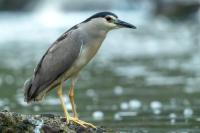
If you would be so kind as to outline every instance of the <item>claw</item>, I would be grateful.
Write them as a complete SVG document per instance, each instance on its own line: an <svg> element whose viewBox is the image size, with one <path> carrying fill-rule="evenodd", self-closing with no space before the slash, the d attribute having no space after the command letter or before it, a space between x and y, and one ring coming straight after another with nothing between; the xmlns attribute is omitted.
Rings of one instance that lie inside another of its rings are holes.
<svg viewBox="0 0 200 133"><path fill-rule="evenodd" d="M96 129L96 126L92 125L94 124L88 123L86 122L78 119L78 118L71 117L70 116L69 121L73 121L73 122L78 124L82 126L84 128L91 127Z"/></svg>

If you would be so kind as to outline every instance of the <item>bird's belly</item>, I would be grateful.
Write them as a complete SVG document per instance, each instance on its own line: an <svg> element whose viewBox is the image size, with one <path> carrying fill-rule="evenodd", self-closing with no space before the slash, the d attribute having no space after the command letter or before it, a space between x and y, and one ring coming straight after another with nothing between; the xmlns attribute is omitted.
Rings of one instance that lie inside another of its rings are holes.
<svg viewBox="0 0 200 133"><path fill-rule="evenodd" d="M76 75L84 66L88 64L88 63L94 56L97 52L100 46L100 43L99 45L87 46L88 47L83 46L83 47L79 55L79 56L71 67L65 74L65 79L67 79L71 76Z"/></svg>

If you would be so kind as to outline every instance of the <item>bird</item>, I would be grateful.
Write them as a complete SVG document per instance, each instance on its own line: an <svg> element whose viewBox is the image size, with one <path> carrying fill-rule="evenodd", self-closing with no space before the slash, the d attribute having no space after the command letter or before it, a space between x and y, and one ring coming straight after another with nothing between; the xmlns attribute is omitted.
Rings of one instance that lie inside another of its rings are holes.
<svg viewBox="0 0 200 133"><path fill-rule="evenodd" d="M80 72L90 61L96 54L103 42L106 37L108 32L115 29L124 28L136 29L137 28L133 25L124 21L120 20L117 15L113 13L108 11L100 12L93 15L82 22L74 26L65 32L50 46L42 57L38 64L34 70L33 74L24 84L24 95L26 103L37 101L41 101L53 88L57 89L57 96L59 97L66 121L68 125L71 121L85 128L90 127L95 128L97 127L92 124L79 119L78 116L74 100L74 87ZM73 116L70 116L64 102L64 99L62 91L63 89L63 84L66 80L70 80L70 85L68 94L70 102L72 109Z"/></svg>

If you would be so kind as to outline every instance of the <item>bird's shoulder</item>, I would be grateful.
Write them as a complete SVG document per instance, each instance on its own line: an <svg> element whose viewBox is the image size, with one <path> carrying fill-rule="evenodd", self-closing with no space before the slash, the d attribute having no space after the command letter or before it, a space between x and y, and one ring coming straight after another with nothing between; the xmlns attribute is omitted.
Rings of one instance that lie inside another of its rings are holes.
<svg viewBox="0 0 200 133"><path fill-rule="evenodd" d="M70 45L69 41L70 35L78 29L78 25L76 25L74 26L62 34L54 43L50 46L42 57L38 64L34 70L35 75L38 73L45 58L45 57L50 56L57 50L58 50L59 46L63 45L65 49L66 46L67 48L67 44ZM68 41L68 44L67 42Z"/></svg>
<svg viewBox="0 0 200 133"><path fill-rule="evenodd" d="M72 27L61 35L55 42L56 43L57 43L63 40L64 39L66 39L70 33L77 29L78 29L78 25L76 25Z"/></svg>

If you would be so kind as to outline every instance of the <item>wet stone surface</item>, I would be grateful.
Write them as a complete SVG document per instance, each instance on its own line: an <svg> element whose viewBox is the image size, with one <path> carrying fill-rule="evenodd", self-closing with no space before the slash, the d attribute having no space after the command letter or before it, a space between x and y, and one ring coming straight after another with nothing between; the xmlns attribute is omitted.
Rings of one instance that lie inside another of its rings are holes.
<svg viewBox="0 0 200 133"><path fill-rule="evenodd" d="M27 132L44 133L108 133L106 132L110 133L114 132L113 130L104 128L102 127L97 127L96 129L92 128L89 127L85 128L72 122L69 122L71 123L67 125L66 122L63 122L62 117L58 116L54 116L54 118L52 118L53 114L51 114L51 117L47 116L27 115L19 114L14 112L2 111L0 113L0 132L3 133L14 133L18 132L23 133Z"/></svg>

